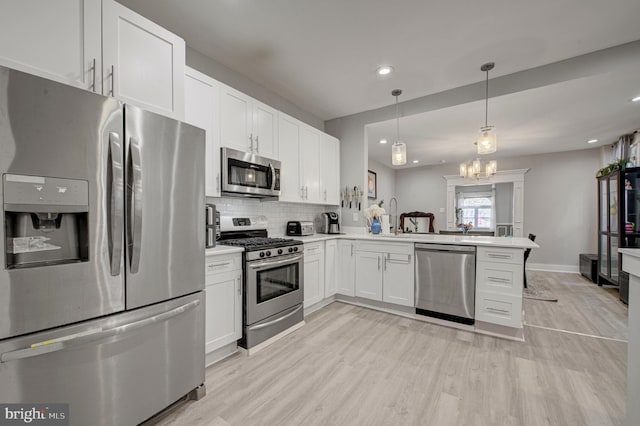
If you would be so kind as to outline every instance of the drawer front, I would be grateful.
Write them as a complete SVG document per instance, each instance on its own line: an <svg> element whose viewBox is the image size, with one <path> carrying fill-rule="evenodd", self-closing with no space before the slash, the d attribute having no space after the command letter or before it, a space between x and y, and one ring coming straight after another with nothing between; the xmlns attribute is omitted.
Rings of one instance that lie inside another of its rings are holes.
<svg viewBox="0 0 640 426"><path fill-rule="evenodd" d="M480 261L517 264L522 265L524 262L524 249L517 249L494 247L477 247L477 260Z"/></svg>
<svg viewBox="0 0 640 426"><path fill-rule="evenodd" d="M304 245L304 250L305 256L309 255L313 255L322 253L324 249L324 241L320 241L322 242L318 242L306 243Z"/></svg>
<svg viewBox="0 0 640 426"><path fill-rule="evenodd" d="M478 291L476 294L476 307L475 318L476 320L514 328L522 328L522 297L497 293Z"/></svg>
<svg viewBox="0 0 640 426"><path fill-rule="evenodd" d="M242 253L235 253L233 254L217 255L207 256L205 264L206 271L206 275L216 274L233 271L242 270Z"/></svg>
<svg viewBox="0 0 640 426"><path fill-rule="evenodd" d="M477 266L476 289L479 291L489 291L503 294L507 294L517 296L521 296L523 291L523 265L490 262L478 261Z"/></svg>
<svg viewBox="0 0 640 426"><path fill-rule="evenodd" d="M396 254L403 255L413 255L414 251L414 243L401 243L379 242L358 241L356 244L356 250L361 251Z"/></svg>

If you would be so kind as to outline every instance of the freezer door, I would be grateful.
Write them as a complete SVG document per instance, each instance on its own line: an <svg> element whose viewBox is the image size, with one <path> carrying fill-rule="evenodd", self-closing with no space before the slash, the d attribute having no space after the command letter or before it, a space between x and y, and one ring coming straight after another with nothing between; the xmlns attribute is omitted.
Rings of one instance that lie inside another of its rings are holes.
<svg viewBox="0 0 640 426"><path fill-rule="evenodd" d="M0 195L0 251L0 340L10 337L106 315L124 309L124 273L122 257L119 251L123 246L122 218L124 210L117 200L123 198L122 157L123 116L121 105L115 100L0 66ZM31 239L44 244L22 244Z"/></svg>
<svg viewBox="0 0 640 426"><path fill-rule="evenodd" d="M205 130L125 104L125 154L127 167L126 228L126 308L130 309L191 293L204 288L204 255L205 245L204 188Z"/></svg>
<svg viewBox="0 0 640 426"><path fill-rule="evenodd" d="M108 317L54 330L0 342L0 400L4 403L69 403L70 425L136 425L155 414L203 383L204 379L204 300L203 291L192 295L132 311L112 315Z"/></svg>

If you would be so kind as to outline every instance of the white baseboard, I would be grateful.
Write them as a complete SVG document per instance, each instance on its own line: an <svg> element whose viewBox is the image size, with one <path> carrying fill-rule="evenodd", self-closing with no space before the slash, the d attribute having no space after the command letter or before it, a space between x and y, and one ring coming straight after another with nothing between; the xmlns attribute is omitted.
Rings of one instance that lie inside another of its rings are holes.
<svg viewBox="0 0 640 426"><path fill-rule="evenodd" d="M564 265L554 264L532 263L527 263L526 268L528 270L545 271L554 272L575 273L579 273L579 269L578 265Z"/></svg>

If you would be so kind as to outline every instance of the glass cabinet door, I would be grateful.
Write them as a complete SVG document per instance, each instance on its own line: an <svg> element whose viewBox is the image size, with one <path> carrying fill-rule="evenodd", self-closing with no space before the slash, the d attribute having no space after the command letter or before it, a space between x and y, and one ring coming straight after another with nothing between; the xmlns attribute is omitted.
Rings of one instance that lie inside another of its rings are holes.
<svg viewBox="0 0 640 426"><path fill-rule="evenodd" d="M606 235L600 234L600 239L599 243L600 247L599 260L600 270L600 274L607 276L609 275L609 268L608 270L609 264L608 260L609 258L608 251L609 247L608 242L608 236Z"/></svg>
<svg viewBox="0 0 640 426"><path fill-rule="evenodd" d="M608 213L607 182L606 178L599 181L600 201L600 224L599 229L602 231L608 231L608 227L607 223L608 217Z"/></svg>
<svg viewBox="0 0 640 426"><path fill-rule="evenodd" d="M609 229L611 233L617 233L618 231L618 181L617 177L611 177L609 180L609 213L610 217L609 222Z"/></svg>

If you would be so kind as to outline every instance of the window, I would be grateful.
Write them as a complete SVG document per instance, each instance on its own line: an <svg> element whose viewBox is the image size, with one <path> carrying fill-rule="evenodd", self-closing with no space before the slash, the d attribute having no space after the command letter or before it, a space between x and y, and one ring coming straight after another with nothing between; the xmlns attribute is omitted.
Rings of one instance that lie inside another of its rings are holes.
<svg viewBox="0 0 640 426"><path fill-rule="evenodd" d="M464 195L461 201L462 215L462 223L472 223L474 228L479 228L490 229L493 227L492 220L492 201L490 197L476 194L464 194Z"/></svg>

